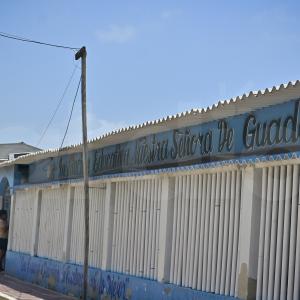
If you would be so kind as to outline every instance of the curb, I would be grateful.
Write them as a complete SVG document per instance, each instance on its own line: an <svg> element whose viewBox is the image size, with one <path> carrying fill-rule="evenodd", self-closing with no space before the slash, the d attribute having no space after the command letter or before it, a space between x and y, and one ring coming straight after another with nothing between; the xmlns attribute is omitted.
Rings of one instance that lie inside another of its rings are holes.
<svg viewBox="0 0 300 300"><path fill-rule="evenodd" d="M12 297L1 292L0 293L0 300L18 300L16 298Z"/></svg>

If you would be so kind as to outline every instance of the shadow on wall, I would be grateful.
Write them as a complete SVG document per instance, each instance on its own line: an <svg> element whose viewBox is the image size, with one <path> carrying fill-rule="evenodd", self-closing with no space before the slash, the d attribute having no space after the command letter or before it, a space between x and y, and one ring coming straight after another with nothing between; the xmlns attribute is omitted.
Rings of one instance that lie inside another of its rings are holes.
<svg viewBox="0 0 300 300"><path fill-rule="evenodd" d="M11 196L9 182L7 178L5 177L3 177L0 183L0 209L6 210L8 215L8 218L9 220L11 201Z"/></svg>

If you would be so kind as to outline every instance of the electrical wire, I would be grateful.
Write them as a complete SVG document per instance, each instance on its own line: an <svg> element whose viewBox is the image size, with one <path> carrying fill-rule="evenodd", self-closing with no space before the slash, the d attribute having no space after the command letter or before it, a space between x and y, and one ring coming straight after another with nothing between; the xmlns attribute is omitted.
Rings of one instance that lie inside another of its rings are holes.
<svg viewBox="0 0 300 300"><path fill-rule="evenodd" d="M17 40L18 41L26 42L31 43L53 47L67 49L75 51L79 50L80 48L71 47L63 45L54 44L38 41L30 39L23 37L18 36L3 32L0 32L0 37Z"/></svg>
<svg viewBox="0 0 300 300"><path fill-rule="evenodd" d="M66 49L74 51L78 51L80 48L71 47L63 45L55 44L48 43L34 40L19 36L3 32L0 32L0 37L11 39L23 42L32 43L47 46L59 48ZM53 120L62 102L68 88L71 82L76 70L77 66L76 65L71 75L71 77L68 83L58 104L55 110L40 139L39 140L37 145L39 145L47 131ZM60 147L61 149L68 131L73 112L74 107L78 92L81 81L81 77L80 77L75 96L73 102L68 122L66 130Z"/></svg>
<svg viewBox="0 0 300 300"><path fill-rule="evenodd" d="M77 96L78 92L81 82L81 77L80 77L77 88L73 102L72 107L70 113L70 114L67 125L64 135L63 139L60 146L60 150L62 148L63 144L69 128L70 122L72 117L73 111Z"/></svg>
<svg viewBox="0 0 300 300"><path fill-rule="evenodd" d="M57 112L61 105L63 101L67 91L70 85L75 74L76 70L78 67L79 66L75 65L70 77L67 84L59 101L48 123L40 137L38 141L37 146L38 147L43 139L46 133L53 121L55 117Z"/></svg>

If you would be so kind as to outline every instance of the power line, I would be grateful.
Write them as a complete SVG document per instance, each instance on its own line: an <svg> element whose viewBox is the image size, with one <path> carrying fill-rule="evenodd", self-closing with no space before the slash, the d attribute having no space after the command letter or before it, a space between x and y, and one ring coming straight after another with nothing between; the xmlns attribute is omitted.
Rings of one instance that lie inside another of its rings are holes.
<svg viewBox="0 0 300 300"><path fill-rule="evenodd" d="M0 32L0 36L4 38L13 39L19 41L25 42L38 44L48 46L59 48L67 49L76 51L80 49L80 48L71 47L62 45L48 43L34 40L23 37L18 36L3 32Z"/></svg>
<svg viewBox="0 0 300 300"><path fill-rule="evenodd" d="M80 77L77 88L73 102L70 114L67 125L64 135L62 142L61 141L60 149L62 148L64 141L68 131L69 127L73 112L74 107L78 92L81 82L81 79L83 78Z"/></svg>
<svg viewBox="0 0 300 300"><path fill-rule="evenodd" d="M70 85L75 74L76 70L78 67L79 66L75 65L70 77L67 84L59 101L50 119L41 136L39 140L38 139L37 147L39 146L45 135L50 126L54 119L58 110L60 107L62 103L68 89Z"/></svg>

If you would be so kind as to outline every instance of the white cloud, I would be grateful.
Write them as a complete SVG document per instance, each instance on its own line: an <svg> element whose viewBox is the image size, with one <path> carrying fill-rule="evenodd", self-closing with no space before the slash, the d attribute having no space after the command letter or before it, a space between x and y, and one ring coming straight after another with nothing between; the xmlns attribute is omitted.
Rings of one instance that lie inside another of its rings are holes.
<svg viewBox="0 0 300 300"><path fill-rule="evenodd" d="M108 120L102 119L98 119L95 114L91 113L87 113L87 117L88 125L87 123L88 135L88 139L93 139L91 138L99 137L104 134L120 128L127 127L127 124L124 122L116 122ZM64 145L65 146L72 144L76 144L81 143L82 139L82 133L81 116L79 116L72 121L71 122L70 127L65 140Z"/></svg>
<svg viewBox="0 0 300 300"><path fill-rule="evenodd" d="M109 28L100 30L97 32L97 36L100 41L106 43L123 43L127 42L131 40L136 36L137 32L136 28L132 26L127 25L125 26L111 25Z"/></svg>
<svg viewBox="0 0 300 300"><path fill-rule="evenodd" d="M44 137L40 145L36 145L41 135L40 129L37 128L15 125L0 128L0 143L7 143L24 141L24 142L38 147L44 149L51 149L58 148L61 144L65 129L66 124L56 124L58 126L50 127ZM88 113L87 117L88 123L88 138L91 139L120 128L129 126L124 122L116 122L103 119L99 119L92 113ZM78 144L82 142L82 134L81 115L80 115L71 120L70 126L64 143L64 147L73 144Z"/></svg>
<svg viewBox="0 0 300 300"><path fill-rule="evenodd" d="M178 10L166 10L161 13L161 18L167 20L179 15L180 13L180 11Z"/></svg>
<svg viewBox="0 0 300 300"><path fill-rule="evenodd" d="M124 122L116 122L103 119L97 119L97 118L94 114L90 113L88 113L88 134L89 138L92 138L100 136L104 134L112 131L118 129L129 126Z"/></svg>

